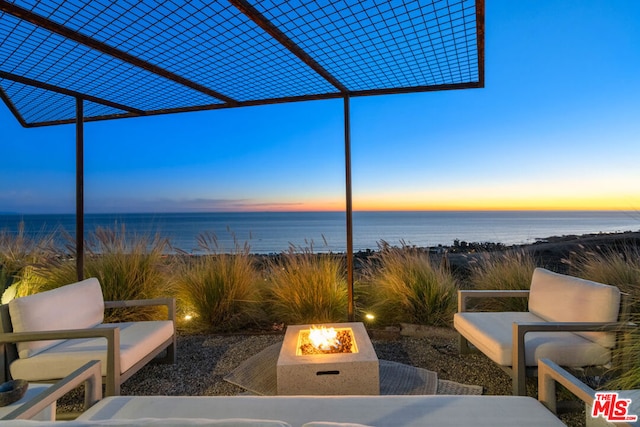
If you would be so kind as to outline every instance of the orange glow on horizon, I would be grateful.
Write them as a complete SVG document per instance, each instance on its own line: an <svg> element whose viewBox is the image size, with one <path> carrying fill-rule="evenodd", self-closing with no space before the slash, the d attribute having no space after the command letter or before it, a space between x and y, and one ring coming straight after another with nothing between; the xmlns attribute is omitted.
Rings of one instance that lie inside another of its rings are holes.
<svg viewBox="0 0 640 427"><path fill-rule="evenodd" d="M382 198L354 198L353 205L353 211L573 211L635 211L640 209L640 196L627 197L613 196L602 196L600 197L556 197L544 199L528 198L482 198L454 200L446 197L438 200L435 196L432 201L421 200ZM309 201L296 204L265 203L260 210L269 211L327 212L336 211L345 211L346 201L342 200Z"/></svg>

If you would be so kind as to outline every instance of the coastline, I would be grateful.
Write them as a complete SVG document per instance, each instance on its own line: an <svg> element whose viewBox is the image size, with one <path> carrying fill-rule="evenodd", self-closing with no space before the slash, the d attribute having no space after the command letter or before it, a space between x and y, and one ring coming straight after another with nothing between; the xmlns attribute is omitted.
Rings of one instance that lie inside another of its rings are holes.
<svg viewBox="0 0 640 427"><path fill-rule="evenodd" d="M353 225L353 253L377 250L382 241L397 246L404 242L408 245L427 248L450 247L455 241L480 242L494 242L498 245L534 244L546 236L561 235L582 235L586 233L606 233L638 230L640 226L640 213L633 211L411 211L373 212L355 211ZM346 225L344 212L252 212L248 213L86 214L84 223L85 237L90 242L98 228L111 230L128 236L153 238L157 236L169 244L165 249L166 254L205 254L199 244L198 237L204 234L216 235L216 251L230 253L239 245L247 245L253 255L275 255L288 250L292 244L296 248L312 247L315 252L346 253ZM68 242L64 236L75 238L75 215L0 215L0 234L17 235L24 221L23 235L32 240L50 236L62 248Z"/></svg>
<svg viewBox="0 0 640 427"><path fill-rule="evenodd" d="M541 267L547 268L556 272L566 274L568 266L563 260L570 259L572 255L590 251L599 252L629 246L640 246L640 231L628 231L616 233L593 233L581 235L572 235L552 236L542 239L530 244L504 246L497 250L507 251L514 250L522 250L531 254ZM447 253L448 262L454 270L464 273L468 268L470 262L480 256L484 252L469 248L468 252Z"/></svg>

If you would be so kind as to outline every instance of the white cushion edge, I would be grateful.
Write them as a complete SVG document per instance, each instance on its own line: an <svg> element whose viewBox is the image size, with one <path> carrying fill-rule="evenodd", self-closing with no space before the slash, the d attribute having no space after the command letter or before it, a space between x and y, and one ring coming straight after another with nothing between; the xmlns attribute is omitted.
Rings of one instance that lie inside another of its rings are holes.
<svg viewBox="0 0 640 427"><path fill-rule="evenodd" d="M332 422L312 421L314 422L309 422L304 424L302 427L373 427L367 425L355 423L348 423Z"/></svg>
<svg viewBox="0 0 640 427"><path fill-rule="evenodd" d="M180 427L197 426L204 427L208 426L217 427L293 427L287 422L276 420L270 420L243 418L215 419L201 418L140 418L138 419L116 419L94 420L76 420L72 421L48 422L29 420L12 420L0 421L0 425L14 426L19 427L39 426L62 427L81 427L104 426L127 427L152 426L169 427Z"/></svg>

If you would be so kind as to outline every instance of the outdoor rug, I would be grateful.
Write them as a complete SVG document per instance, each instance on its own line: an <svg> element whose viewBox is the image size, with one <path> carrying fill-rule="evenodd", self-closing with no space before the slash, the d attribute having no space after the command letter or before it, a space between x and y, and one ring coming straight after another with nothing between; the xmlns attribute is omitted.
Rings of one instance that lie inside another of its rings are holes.
<svg viewBox="0 0 640 427"><path fill-rule="evenodd" d="M461 395L481 395L483 390L481 386L460 384L452 381L439 380L436 373L428 370L386 360L379 360L380 390L380 395L432 395L436 394ZM277 395L276 366L282 343L276 343L266 348L243 362L229 374L225 376L224 380L257 395Z"/></svg>

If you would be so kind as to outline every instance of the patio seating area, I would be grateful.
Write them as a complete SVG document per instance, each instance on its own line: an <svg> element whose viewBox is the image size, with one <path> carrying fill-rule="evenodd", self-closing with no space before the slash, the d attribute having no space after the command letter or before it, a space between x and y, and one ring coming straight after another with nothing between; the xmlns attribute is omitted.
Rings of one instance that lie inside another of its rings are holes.
<svg viewBox="0 0 640 427"><path fill-rule="evenodd" d="M528 397L502 402L510 393L510 377L484 354L461 355L456 345L457 335L454 329L404 326L399 330L371 330L372 343L380 360L381 394L372 399L361 396L351 396L337 404L338 397L319 397L327 412L339 415L325 419L334 422L358 422L356 415L343 416L351 406L365 409L371 417L358 420L365 425L388 425L377 421L397 412L414 414L408 418L394 416L394 422L402 421L406 425L421 425L425 420L442 422L461 410L457 405L473 408L486 422L495 424L492 405L517 408L518 414L531 410L532 421L551 413L536 402L536 397L555 409L555 393L551 387L548 370L540 373L539 384L529 383ZM128 381L120 383L122 399L105 399L101 411L86 414L112 412L115 417L129 417L134 413L146 418L160 415L170 421L171 414L145 408L164 407L169 401L173 406L184 407L184 414L197 414L205 420L211 414L190 409L194 402L219 409L215 411L217 418L237 418L247 403L257 409L250 411L252 419L277 419L294 426L320 419L320 413L313 411L313 397L275 396L275 364L283 339L282 333L263 334L249 334L243 335L172 335L170 342L164 342L159 348L169 345L172 354L177 350L175 364L139 364L134 372L127 373ZM9 319L21 319L21 325L30 325L23 311L63 295L61 304L45 304L41 311L54 317L61 326L73 306L81 305L88 313L95 311L88 302L92 295L101 295L99 283L91 278L79 283L13 300L11 305L4 307L5 317L11 312ZM59 415L75 413L83 408L81 396L75 391L57 400ZM13 338L42 339L48 332L2 333L3 342L11 342ZM295 416L289 419L286 408L293 404L299 407L309 407L312 418ZM583 411L560 415L560 421L575 425L575 421L586 416ZM574 378L572 382L580 399L589 400L578 380ZM254 389L251 376L257 376L266 389ZM101 374L107 382L107 394L111 394L108 382L109 374L102 365ZM248 363L253 373L243 379L237 373L247 369ZM535 275L558 277L562 276L538 270ZM507 425L513 421L508 412L501 419ZM28 370L10 370L19 376L28 375ZM397 380L403 376L403 384L388 384L389 379ZM99 304L101 298L96 298L101 312L110 303ZM422 412L411 412L414 405L421 406ZM128 407L127 412L117 415L120 407ZM387 399L388 405L383 405L375 399ZM446 411L434 410L443 406L451 409ZM169 303L169 315L173 320L172 309ZM103 363L113 363L103 356ZM78 366L77 359L68 365ZM441 382L447 391L439 390ZM562 376L571 375L562 370ZM78 331L66 331L72 335ZM55 323L50 319L45 324ZM106 355L106 348L100 351Z"/></svg>

